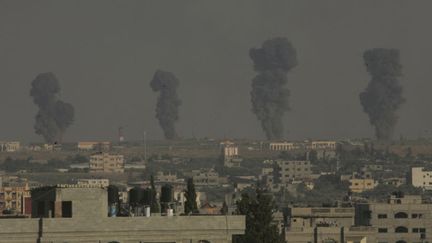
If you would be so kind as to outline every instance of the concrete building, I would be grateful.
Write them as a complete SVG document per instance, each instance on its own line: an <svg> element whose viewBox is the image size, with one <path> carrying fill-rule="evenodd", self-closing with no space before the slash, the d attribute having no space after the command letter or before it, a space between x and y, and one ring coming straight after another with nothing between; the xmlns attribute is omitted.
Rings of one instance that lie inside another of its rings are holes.
<svg viewBox="0 0 432 243"><path fill-rule="evenodd" d="M363 192L367 190L371 190L374 189L377 184L376 183L374 179L362 178L354 178L349 180L350 184L349 188L352 192L359 193Z"/></svg>
<svg viewBox="0 0 432 243"><path fill-rule="evenodd" d="M90 160L89 164L90 172L94 172L115 173L123 173L124 171L124 156L122 155L114 155L106 153L99 153L91 156L90 155Z"/></svg>
<svg viewBox="0 0 432 243"><path fill-rule="evenodd" d="M295 143L291 142L273 142L269 143L269 149L273 151L289 151L299 149L301 148L301 146Z"/></svg>
<svg viewBox="0 0 432 243"><path fill-rule="evenodd" d="M76 184L84 187L86 186L91 187L96 187L107 188L109 185L109 179L78 179Z"/></svg>
<svg viewBox="0 0 432 243"><path fill-rule="evenodd" d="M239 156L239 151L238 146L234 144L235 143L229 141L225 141L220 144L222 149L221 150L222 155L225 167L230 167L228 168L235 167L240 167L242 160Z"/></svg>
<svg viewBox="0 0 432 243"><path fill-rule="evenodd" d="M83 151L90 151L94 150L103 151L109 151L111 148L111 142L107 141L79 141L77 145L78 150Z"/></svg>
<svg viewBox="0 0 432 243"><path fill-rule="evenodd" d="M306 143L306 148L310 150L335 150L337 147L337 142L335 141L312 141Z"/></svg>
<svg viewBox="0 0 432 243"><path fill-rule="evenodd" d="M31 207L30 198L30 189L27 183L20 185L16 185L4 186L0 187L0 215L4 214L27 215L30 213L30 205Z"/></svg>
<svg viewBox="0 0 432 243"><path fill-rule="evenodd" d="M16 152L20 150L20 142L16 141L0 141L0 152Z"/></svg>
<svg viewBox="0 0 432 243"><path fill-rule="evenodd" d="M155 177L155 182L158 183L181 183L185 181L183 179L179 179L176 174L169 173L165 173L161 171L158 171Z"/></svg>
<svg viewBox="0 0 432 243"><path fill-rule="evenodd" d="M410 175L411 183L414 187L418 187L422 188L426 190L432 190L432 171L428 171L426 170L422 167L412 167L411 170Z"/></svg>
<svg viewBox="0 0 432 243"><path fill-rule="evenodd" d="M287 243L309 243L313 242L317 243L356 242L360 242L364 243L369 242L375 242L374 239L375 230L371 227L354 227L355 210L351 207L346 208L338 207L322 207L304 208L290 207L288 215L288 226L285 233Z"/></svg>
<svg viewBox="0 0 432 243"><path fill-rule="evenodd" d="M192 177L195 185L198 186L218 186L220 183L220 178L218 172L217 172L213 169L202 169L200 170L194 170L193 169L191 173L185 173L190 177Z"/></svg>
<svg viewBox="0 0 432 243"><path fill-rule="evenodd" d="M140 217L108 217L107 190L100 188L74 188L61 186L41 188L32 192L34 217L30 219L0 219L0 243L32 243L36 242L45 243L110 243L114 242L125 243L141 243L145 242L174 243L231 243L232 235L243 234L245 229L245 216L162 216Z"/></svg>
<svg viewBox="0 0 432 243"><path fill-rule="evenodd" d="M400 195L392 195L387 202L367 203L362 204L360 203L356 205L356 213L355 224L359 226L364 226L369 225L375 227L376 242L400 243L427 242L431 242L432 240L431 234L432 230L432 204L423 202L421 196L416 196L410 195L406 196Z"/></svg>

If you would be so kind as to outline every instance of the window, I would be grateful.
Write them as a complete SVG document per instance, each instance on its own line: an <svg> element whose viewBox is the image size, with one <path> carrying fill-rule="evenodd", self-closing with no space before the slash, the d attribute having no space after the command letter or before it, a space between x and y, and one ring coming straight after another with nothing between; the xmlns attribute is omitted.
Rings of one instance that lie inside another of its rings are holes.
<svg viewBox="0 0 432 243"><path fill-rule="evenodd" d="M388 231L388 229L386 228L378 228L378 233L387 233Z"/></svg>
<svg viewBox="0 0 432 243"><path fill-rule="evenodd" d="M395 214L394 217L395 218L408 218L408 214L403 212L399 212Z"/></svg>
<svg viewBox="0 0 432 243"><path fill-rule="evenodd" d="M403 226L400 226L395 229L395 233L408 233L408 228L407 228Z"/></svg>
<svg viewBox="0 0 432 243"><path fill-rule="evenodd" d="M70 201L63 201L62 204L62 217L67 218L71 218L72 216L72 202Z"/></svg>
<svg viewBox="0 0 432 243"><path fill-rule="evenodd" d="M387 218L387 214L378 214L378 218L381 219Z"/></svg>
<svg viewBox="0 0 432 243"><path fill-rule="evenodd" d="M421 233L426 233L426 229L424 228L420 228L419 231Z"/></svg>
<svg viewBox="0 0 432 243"><path fill-rule="evenodd" d="M419 228L412 228L412 233L418 233L419 232Z"/></svg>

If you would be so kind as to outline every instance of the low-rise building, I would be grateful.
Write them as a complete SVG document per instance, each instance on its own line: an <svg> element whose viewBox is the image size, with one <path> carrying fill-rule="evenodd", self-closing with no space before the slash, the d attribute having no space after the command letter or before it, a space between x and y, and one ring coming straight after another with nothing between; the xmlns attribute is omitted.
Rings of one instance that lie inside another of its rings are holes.
<svg viewBox="0 0 432 243"><path fill-rule="evenodd" d="M432 204L424 202L421 196L395 194L390 197L387 202L358 203L356 206L356 216L355 223L359 226L372 226L375 228L376 242L393 242L397 243L420 242L431 242L432 238L430 232L432 232L432 224L430 223L432 219Z"/></svg>
<svg viewBox="0 0 432 243"><path fill-rule="evenodd" d="M192 172L187 174L193 178L194 184L197 186L217 186L220 184L220 180L218 172L217 172L213 169L203 169L199 170L192 170Z"/></svg>
<svg viewBox="0 0 432 243"><path fill-rule="evenodd" d="M369 190L375 189L376 183L374 179L362 178L354 178L349 180L350 184L349 188L352 192L359 193Z"/></svg>
<svg viewBox="0 0 432 243"><path fill-rule="evenodd" d="M94 150L103 151L109 151L111 147L111 142L107 141L79 141L77 145L78 150L83 151L90 151Z"/></svg>
<svg viewBox="0 0 432 243"><path fill-rule="evenodd" d="M107 153L99 153L91 156L90 155L90 160L89 164L90 172L94 172L115 173L123 173L124 171L124 156L122 155L115 155Z"/></svg>
<svg viewBox="0 0 432 243"><path fill-rule="evenodd" d="M273 151L289 151L299 149L302 147L298 144L293 142L270 142L269 145L269 149Z"/></svg>
<svg viewBox="0 0 432 243"><path fill-rule="evenodd" d="M418 187L422 188L426 190L432 190L432 171L428 171L426 170L422 167L412 167L411 170L410 175L411 183L414 187Z"/></svg>
<svg viewBox="0 0 432 243"><path fill-rule="evenodd" d="M109 179L78 179L77 181L77 185L84 186L92 187L96 187L107 188L109 185Z"/></svg>
<svg viewBox="0 0 432 243"><path fill-rule="evenodd" d="M311 141L306 143L306 148L310 150L336 150L337 146L337 142L335 141Z"/></svg>
<svg viewBox="0 0 432 243"><path fill-rule="evenodd" d="M0 141L0 152L16 152L20 150L20 142L16 141Z"/></svg>
<svg viewBox="0 0 432 243"><path fill-rule="evenodd" d="M0 187L0 215L4 214L27 215L30 213L30 189L27 182L21 185L14 185L4 186Z"/></svg>

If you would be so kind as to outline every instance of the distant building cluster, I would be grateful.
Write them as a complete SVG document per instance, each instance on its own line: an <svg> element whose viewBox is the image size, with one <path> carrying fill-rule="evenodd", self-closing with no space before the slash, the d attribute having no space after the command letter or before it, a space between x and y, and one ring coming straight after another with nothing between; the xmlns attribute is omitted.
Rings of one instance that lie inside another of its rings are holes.
<svg viewBox="0 0 432 243"><path fill-rule="evenodd" d="M123 173L125 164L123 155L117 155L106 153L99 153L90 156L90 160L89 164L90 172L95 173Z"/></svg>

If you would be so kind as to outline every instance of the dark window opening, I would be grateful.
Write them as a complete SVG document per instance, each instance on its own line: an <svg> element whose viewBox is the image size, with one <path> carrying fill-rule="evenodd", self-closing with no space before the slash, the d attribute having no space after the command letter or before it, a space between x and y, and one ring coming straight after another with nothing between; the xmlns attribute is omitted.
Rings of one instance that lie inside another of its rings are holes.
<svg viewBox="0 0 432 243"><path fill-rule="evenodd" d="M63 201L62 204L62 217L67 218L71 218L72 216L72 202L70 201Z"/></svg>
<svg viewBox="0 0 432 243"><path fill-rule="evenodd" d="M408 218L408 214L403 212L399 212L395 214L394 218Z"/></svg>
<svg viewBox="0 0 432 243"><path fill-rule="evenodd" d="M408 233L408 228L401 226L400 226L395 229L395 233Z"/></svg>

